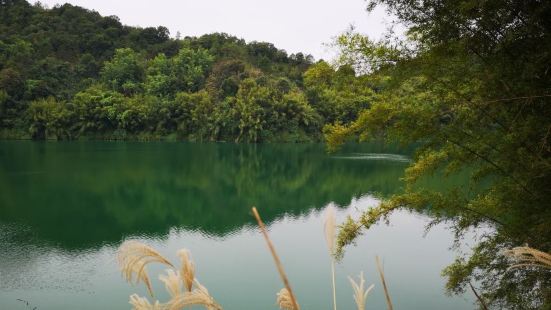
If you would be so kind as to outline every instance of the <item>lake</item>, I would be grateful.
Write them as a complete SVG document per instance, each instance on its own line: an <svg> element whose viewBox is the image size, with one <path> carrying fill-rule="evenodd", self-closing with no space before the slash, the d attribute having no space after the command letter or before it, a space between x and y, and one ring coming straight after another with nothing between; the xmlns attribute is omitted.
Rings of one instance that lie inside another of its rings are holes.
<svg viewBox="0 0 551 310"><path fill-rule="evenodd" d="M129 309L128 296L133 293L147 295L144 285L131 286L123 280L115 260L116 249L124 240L135 239L151 245L174 262L178 262L176 252L180 248L190 249L196 265L196 276L224 308L241 310L276 309L275 294L283 287L272 258L250 212L251 206L256 206L264 220L303 310L332 309L330 262L323 233L323 211L329 207L336 207L338 222L376 205L379 199L400 191L403 185L400 179L409 163L408 151L386 149L378 145L350 145L337 154L327 154L322 145L246 145L206 143L54 142L0 141L0 309ZM425 236L425 225L431 220L427 216L400 210L390 217L390 225L380 224L365 233L353 247L348 248L342 261L336 267L338 309L355 309L348 277L364 272L367 284L376 284L367 299L367 309L386 309L384 295L375 264L375 254L380 256L395 309L473 309L473 295L446 297L444 290L445 279L440 276L441 269L451 263L456 254L449 249L454 238L445 226L437 225ZM158 299L165 300L168 296L157 275L164 270L164 266L153 266L149 271Z"/></svg>

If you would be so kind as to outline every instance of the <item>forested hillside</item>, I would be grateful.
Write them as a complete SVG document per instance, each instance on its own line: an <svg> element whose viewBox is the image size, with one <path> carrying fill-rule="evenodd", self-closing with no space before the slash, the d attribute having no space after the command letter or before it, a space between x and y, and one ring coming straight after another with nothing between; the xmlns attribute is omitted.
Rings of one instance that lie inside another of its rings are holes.
<svg viewBox="0 0 551 310"><path fill-rule="evenodd" d="M277 141L311 141L321 139L321 129L325 123L355 119L359 110L368 106L370 93L348 65L336 71L323 61L313 65L313 57L299 53L290 55L266 42L248 42L221 32L197 37L171 38L166 27L139 28L122 25L116 16L101 17L97 12L66 4L49 9L20 0L1 0L0 6L0 136L4 138L59 139L152 139L167 138L174 139L254 142Z"/></svg>

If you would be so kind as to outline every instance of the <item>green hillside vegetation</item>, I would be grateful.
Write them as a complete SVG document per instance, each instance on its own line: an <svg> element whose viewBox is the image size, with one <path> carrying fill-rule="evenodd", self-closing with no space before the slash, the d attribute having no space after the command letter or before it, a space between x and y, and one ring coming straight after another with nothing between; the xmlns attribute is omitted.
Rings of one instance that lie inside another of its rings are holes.
<svg viewBox="0 0 551 310"><path fill-rule="evenodd" d="M173 39L165 27L136 28L122 25L116 16L102 17L96 12L68 4L47 9L38 4L32 5L23 0L0 1L0 136L4 138L20 138L69 140L81 138L100 139L176 139L251 142L282 141L320 141L322 125L336 120L349 121L355 118L359 110L368 106L370 95L349 65L336 71L323 61L313 65L313 57L299 53L290 55L269 43L245 41L223 33ZM362 89L360 97L355 94L358 88Z"/></svg>

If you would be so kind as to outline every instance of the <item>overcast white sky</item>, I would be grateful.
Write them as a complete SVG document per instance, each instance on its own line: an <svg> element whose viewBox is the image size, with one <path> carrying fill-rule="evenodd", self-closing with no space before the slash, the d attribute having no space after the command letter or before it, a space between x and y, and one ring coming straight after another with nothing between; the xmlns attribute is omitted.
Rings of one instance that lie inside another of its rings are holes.
<svg viewBox="0 0 551 310"><path fill-rule="evenodd" d="M103 15L117 15L123 24L145 27L162 25L168 27L173 37L179 30L182 36L195 36L215 32L224 32L250 41L254 40L271 42L277 47L291 53L301 52L312 55L317 59L323 58L329 60L333 54L323 43L330 43L332 38L353 24L357 30L374 38L379 37L391 20L380 7L375 12L368 14L365 9L366 5L365 0L204 0L40 0L49 7L67 2L97 11Z"/></svg>

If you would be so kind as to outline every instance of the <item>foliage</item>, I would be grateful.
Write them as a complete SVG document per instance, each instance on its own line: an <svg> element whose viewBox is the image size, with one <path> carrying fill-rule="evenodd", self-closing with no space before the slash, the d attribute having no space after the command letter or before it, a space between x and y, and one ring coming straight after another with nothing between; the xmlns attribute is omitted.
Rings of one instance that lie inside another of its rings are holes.
<svg viewBox="0 0 551 310"><path fill-rule="evenodd" d="M309 106L304 95L298 90L293 90L284 88L279 88L271 81L255 80L250 78L243 81L236 96L236 107L239 120L239 133L238 140L243 140L249 142L261 142L271 138L265 134L275 134L287 131L295 132L302 128L306 130L312 126L316 126L317 116L314 110ZM264 129L270 128L269 132Z"/></svg>
<svg viewBox="0 0 551 310"><path fill-rule="evenodd" d="M74 106L68 104L64 102L58 102L52 97L48 97L50 98L33 101L30 105L28 111L31 125L29 130L32 137L35 138L44 138L48 136L54 136L58 139L71 139L74 135L72 124L74 123L75 111Z"/></svg>
<svg viewBox="0 0 551 310"><path fill-rule="evenodd" d="M331 124L336 123L349 123L357 118L359 112L364 109L368 108L371 101L375 95L374 91L367 85L365 77L355 77L356 73L352 67L348 65L343 65L336 71L326 62L320 61L309 68L304 75L304 83L309 100L312 105L323 117L326 123Z"/></svg>
<svg viewBox="0 0 551 310"><path fill-rule="evenodd" d="M322 125L336 121L347 123L354 119L361 109L367 107L373 92L348 66L336 70L325 63L324 72L331 77L328 83L319 86L314 73L309 70L313 60L311 56L300 53L290 55L267 42L250 42L222 33L172 39L166 27L135 28L122 25L116 16L101 17L97 12L66 4L47 9L38 4L32 5L23 0L12 0L0 2L0 129L15 132L31 132L33 139L77 139L81 137L101 139L134 139L138 137L158 138L176 135L179 139L256 142L283 141L314 141L320 139ZM65 134L59 135L61 128L47 130L39 116L52 109L38 103L28 112L32 102L41 102L51 97L72 109L73 117L63 122ZM37 119L22 117L30 114L36 115ZM305 71L307 83L302 82Z"/></svg>
<svg viewBox="0 0 551 310"><path fill-rule="evenodd" d="M101 76L104 83L109 86L112 90L130 95L139 92L144 78L144 70L139 57L131 48L124 48L122 49L117 49L112 60L105 63L101 71Z"/></svg>
<svg viewBox="0 0 551 310"><path fill-rule="evenodd" d="M369 227L397 208L412 208L433 214L436 222L448 222L455 231L459 242L464 233L474 228L486 227L478 243L467 256L460 258L444 271L450 293L461 293L472 280L480 283L483 297L492 308L537 309L548 307L551 302L550 273L533 270L508 271L502 249L526 244L548 252L551 248L551 212L549 206L551 196L550 99L551 76L548 69L551 64L549 19L551 8L548 2L500 1L463 1L459 2L382 0L372 2L372 6L382 4L409 27L408 39L398 47L387 44L382 47L355 33L346 33L336 42L342 46L344 60L361 60L366 62L350 64L369 68L367 77L376 93L369 109L365 110L349 125L335 124L326 128L328 142L333 149L351 137L357 137L361 140L380 139L406 144L417 143L419 147L412 165L406 172L406 187L404 193L388 199L377 208L368 211L357 220L349 219L341 231L338 242L341 251L358 236L362 229ZM471 182L437 190L429 188L423 184L435 174L453 175L467 170L471 175Z"/></svg>

